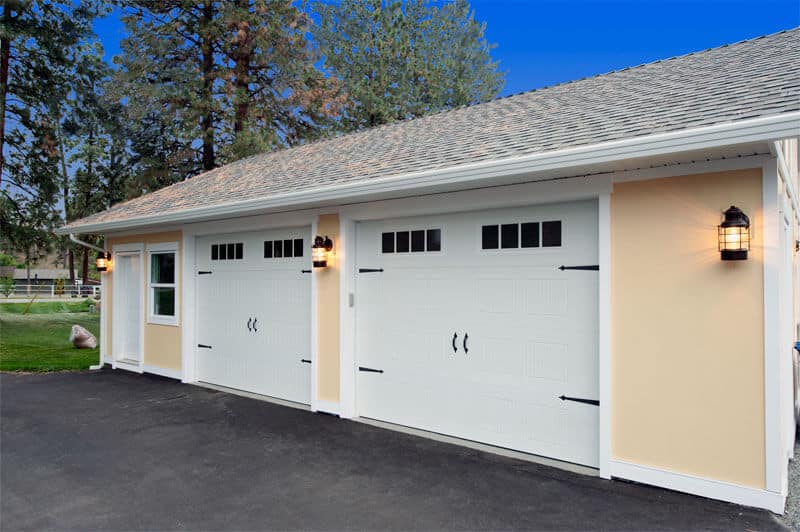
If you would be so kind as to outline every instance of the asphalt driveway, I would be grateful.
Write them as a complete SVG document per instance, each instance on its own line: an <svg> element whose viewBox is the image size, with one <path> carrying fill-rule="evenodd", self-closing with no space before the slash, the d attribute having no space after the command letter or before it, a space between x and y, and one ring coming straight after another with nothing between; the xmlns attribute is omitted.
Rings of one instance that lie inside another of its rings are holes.
<svg viewBox="0 0 800 532"><path fill-rule="evenodd" d="M782 530L771 513L624 482L611 482L331 417L178 383L167 379L106 370L98 372L22 375L0 374L0 528L5 529L204 530L309 529L407 529L686 530Z"/></svg>

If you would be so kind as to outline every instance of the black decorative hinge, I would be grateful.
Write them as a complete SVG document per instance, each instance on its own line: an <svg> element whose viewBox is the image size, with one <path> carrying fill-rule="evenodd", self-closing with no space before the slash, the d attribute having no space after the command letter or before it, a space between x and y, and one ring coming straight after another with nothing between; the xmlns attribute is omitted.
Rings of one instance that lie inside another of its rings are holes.
<svg viewBox="0 0 800 532"><path fill-rule="evenodd" d="M301 273L312 273L312 270L308 269L305 269L301 270Z"/></svg>
<svg viewBox="0 0 800 532"><path fill-rule="evenodd" d="M211 271L198 271L197 274L200 275L208 275L214 273Z"/></svg>
<svg viewBox="0 0 800 532"><path fill-rule="evenodd" d="M563 395L558 398L564 401L572 401L587 404L598 406L600 404L599 400L570 397Z"/></svg>
<svg viewBox="0 0 800 532"><path fill-rule="evenodd" d="M358 272L361 273L380 273L384 272L384 268L373 269L375 268L359 268Z"/></svg>
<svg viewBox="0 0 800 532"><path fill-rule="evenodd" d="M213 346L202 344L197 344L197 347L200 348L211 349L212 347Z"/></svg>
<svg viewBox="0 0 800 532"><path fill-rule="evenodd" d="M311 364L311 360L307 359L301 359L301 363L304 363Z"/></svg>
<svg viewBox="0 0 800 532"><path fill-rule="evenodd" d="M365 367L359 366L358 370L363 372L380 373L384 373L384 371L380 369L369 368Z"/></svg>
<svg viewBox="0 0 800 532"><path fill-rule="evenodd" d="M561 265L558 269L562 271L567 270L580 270L595 271L599 271L599 265L591 265L571 266L567 266Z"/></svg>

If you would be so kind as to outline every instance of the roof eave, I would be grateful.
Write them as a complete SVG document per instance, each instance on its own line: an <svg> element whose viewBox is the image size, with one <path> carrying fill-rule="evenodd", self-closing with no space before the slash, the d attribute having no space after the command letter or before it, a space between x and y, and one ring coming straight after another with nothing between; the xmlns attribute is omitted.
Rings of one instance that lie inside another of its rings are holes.
<svg viewBox="0 0 800 532"><path fill-rule="evenodd" d="M772 116L748 119L666 133L654 134L566 149L411 173L353 183L191 209L172 213L63 227L56 230L56 234L94 234L150 227L154 225L198 222L233 215L255 214L276 209L310 208L339 200L353 200L377 195L428 189L444 185L461 185L468 187L486 183L497 178L566 169L590 164L607 163L643 157L660 156L676 153L756 142L767 142L800 135L800 110Z"/></svg>

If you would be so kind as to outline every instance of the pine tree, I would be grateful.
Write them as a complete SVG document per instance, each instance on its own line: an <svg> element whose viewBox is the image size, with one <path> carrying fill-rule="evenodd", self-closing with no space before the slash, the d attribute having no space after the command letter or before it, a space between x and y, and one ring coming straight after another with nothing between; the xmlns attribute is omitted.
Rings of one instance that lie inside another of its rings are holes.
<svg viewBox="0 0 800 532"><path fill-rule="evenodd" d="M131 137L139 191L152 190L248 155L298 143L323 133L330 126L338 110L338 91L334 80L327 78L315 67L316 57L306 37L309 19L288 0L236 0L201 4L180 0L165 1L127 0L124 18L129 37L122 41L122 54L114 60L120 67L115 76L116 97L125 104L129 120L137 128Z"/></svg>
<svg viewBox="0 0 800 532"><path fill-rule="evenodd" d="M29 270L32 262L48 252L54 242L49 230L60 221L57 203L60 190L67 185L63 180L63 154L60 129L64 102L70 91L70 81L80 44L92 37L91 21L106 8L94 0L85 0L80 3L24 0L9 0L2 3L0 36L0 174L2 181L0 208L0 230L16 252L24 253Z"/></svg>
<svg viewBox="0 0 800 532"><path fill-rule="evenodd" d="M316 1L313 8L320 22L312 28L312 33L324 57L324 63L332 75L340 79L348 100L340 126L346 130L362 128L415 117L450 108L487 101L497 96L504 84L504 73L498 71L498 63L491 58L492 45L485 40L485 24L478 23L467 0L455 0L438 5L428 0L337 0L337 2Z"/></svg>
<svg viewBox="0 0 800 532"><path fill-rule="evenodd" d="M222 3L220 11L220 25L225 33L221 48L226 64L221 68L232 116L226 118L232 123L233 135L227 154L227 160L235 159L312 139L325 131L339 111L341 100L335 80L325 77L314 65L318 58L306 39L310 21L307 15L285 0L236 0Z"/></svg>

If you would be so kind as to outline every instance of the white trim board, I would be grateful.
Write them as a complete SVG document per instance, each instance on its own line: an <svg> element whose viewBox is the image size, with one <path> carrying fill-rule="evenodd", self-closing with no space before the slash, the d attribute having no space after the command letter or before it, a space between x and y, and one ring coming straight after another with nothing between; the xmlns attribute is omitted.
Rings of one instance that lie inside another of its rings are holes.
<svg viewBox="0 0 800 532"><path fill-rule="evenodd" d="M119 369L139 374L143 373L142 364L136 365L130 363L123 360L112 360L112 369Z"/></svg>
<svg viewBox="0 0 800 532"><path fill-rule="evenodd" d="M489 209L527 206L548 203L557 203L581 200L596 199L601 194L612 192L611 175L603 175L590 178L580 177L501 186L425 195L341 206L340 215L356 222L383 219L445 214Z"/></svg>
<svg viewBox="0 0 800 532"><path fill-rule="evenodd" d="M794 186L794 181L786 161L785 155L780 142L771 142L770 149L777 161L779 174L782 179L785 189L794 209L795 215L800 215L800 204Z"/></svg>
<svg viewBox="0 0 800 532"><path fill-rule="evenodd" d="M90 366L90 369L102 369L103 365L108 357L109 345L108 325L111 309L109 303L110 283L107 274L101 274L101 288L100 311L100 317L99 360L97 365Z"/></svg>
<svg viewBox="0 0 800 532"><path fill-rule="evenodd" d="M780 250L780 228L778 197L779 180L777 162L774 158L764 162L762 178L762 205L763 285L764 390L765 416L764 421L766 490L774 492L782 492L782 471L780 399L780 348L778 343L780 338L780 303L779 266L782 262Z"/></svg>
<svg viewBox="0 0 800 532"><path fill-rule="evenodd" d="M344 418L352 418L356 416L356 398L355 394L356 378L355 343L355 313L354 302L355 294L356 256L355 221L346 216L340 214L339 218L340 228L339 243L340 271L340 341L339 352L340 364L339 415Z"/></svg>
<svg viewBox="0 0 800 532"><path fill-rule="evenodd" d="M312 265L311 270L310 305L311 319L310 323L311 329L311 341L310 352L311 366L310 370L311 386L310 409L314 412L318 411L319 399L318 401L319 355L318 330L319 326L318 313L318 284L316 268ZM313 242L318 230L318 217L315 215L311 221L311 241Z"/></svg>
<svg viewBox="0 0 800 532"><path fill-rule="evenodd" d="M677 491L753 507L763 508L778 514L784 514L785 495L761 489L724 482L702 478L612 459L609 464L611 477L630 480Z"/></svg>
<svg viewBox="0 0 800 532"><path fill-rule="evenodd" d="M318 412L335 415L339 415L340 410L340 406L338 402L329 401L321 400L316 400L313 410L314 412Z"/></svg>
<svg viewBox="0 0 800 532"><path fill-rule="evenodd" d="M316 234L317 210L306 210L297 212L243 217L211 222L188 224L181 227L182 234L181 259L181 277L179 281L182 302L180 314L181 336L182 383L197 383L197 331L196 292L197 288L196 277L196 239L212 235L245 232L255 232L290 227L311 227L311 239ZM311 287L311 309L312 343L311 347L312 373L312 406L316 395L316 356L316 330L317 324L316 301L317 294L316 277L312 272Z"/></svg>
<svg viewBox="0 0 800 532"><path fill-rule="evenodd" d="M598 363L600 367L598 371L600 399L599 463L600 477L609 478L608 463L611 453L610 363L611 313L610 262L611 252L610 203L613 186L611 174L591 178L577 178L499 186L477 190L468 190L342 206L339 211L341 232L339 248L345 257L340 272L340 416L344 418L358 418L361 414L357 407L357 368L355 350L356 327L354 309L349 306L350 294L355 295L356 279L356 223L365 221L467 212L586 200L598 200L598 239L600 267L598 308L599 344Z"/></svg>
<svg viewBox="0 0 800 532"><path fill-rule="evenodd" d="M679 163L656 167L610 173L613 183L657 179L690 175L751 169L760 169L772 156L765 154L742 157L685 163Z"/></svg>
<svg viewBox="0 0 800 532"><path fill-rule="evenodd" d="M163 368L156 366L144 364L143 363L142 368L143 373L153 374L178 380L181 380L181 371L176 369Z"/></svg>
<svg viewBox="0 0 800 532"><path fill-rule="evenodd" d="M590 164L610 163L623 160L756 142L769 141L795 136L800 120L800 111L672 132L649 135L511 158L459 165L453 167L411 173L270 196L190 209L175 213L158 214L142 217L106 222L91 223L76 227L63 227L56 230L59 235L71 232L89 233L104 232L158 224L199 221L268 211L277 209L306 208L360 198L364 200L373 199L377 196L445 186L478 186L501 178L518 177L538 172L550 172Z"/></svg>
<svg viewBox="0 0 800 532"><path fill-rule="evenodd" d="M192 231L184 229L182 234L181 259L181 322L181 363L182 367L181 374L182 382L186 383L196 381L196 314L195 310L196 294L195 269L196 269L195 244L196 238Z"/></svg>
<svg viewBox="0 0 800 532"><path fill-rule="evenodd" d="M602 478L610 478L611 443L612 437L612 370L612 332L611 271L611 193L602 193L598 199L598 263L599 267L598 292L598 362L599 392L599 471Z"/></svg>
<svg viewBox="0 0 800 532"><path fill-rule="evenodd" d="M175 327L179 327L181 323L181 306L178 300L181 284L179 263L174 264L174 282L171 287L174 289L174 307L175 314L171 316L154 315L155 300L152 291L159 286L169 286L165 285L153 286L151 273L152 257L154 254L173 253L177 263L180 259L180 245L178 241L171 242L147 243L146 248L147 259L145 262L145 289L147 293L146 323L149 324Z"/></svg>
<svg viewBox="0 0 800 532"><path fill-rule="evenodd" d="M144 362L144 346L145 342L144 331L146 319L146 301L145 297L147 288L146 274L145 247L143 242L116 244L112 248L112 273L119 253L126 254L139 254L141 276L140 280L141 286L139 297L140 310L142 313L139 330L139 344L138 363L134 365L117 358L115 352L115 331L119 331L118 327L113 327L114 316L118 315L117 308L120 303L118 279L118 274L112 274L112 301L111 307L112 335L111 339L112 363L112 369L122 368L141 373L141 367Z"/></svg>

